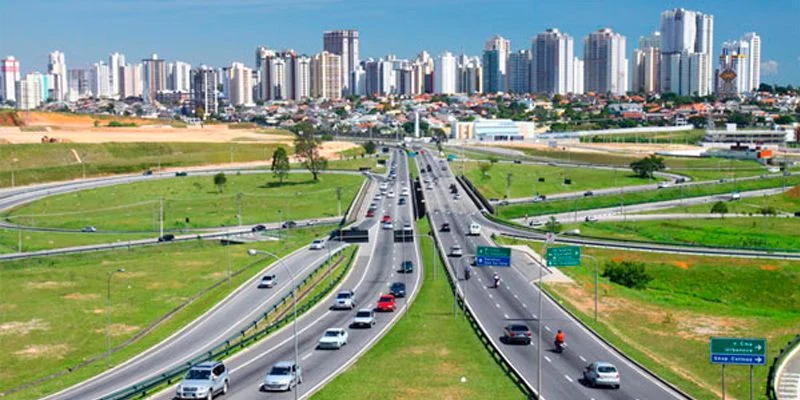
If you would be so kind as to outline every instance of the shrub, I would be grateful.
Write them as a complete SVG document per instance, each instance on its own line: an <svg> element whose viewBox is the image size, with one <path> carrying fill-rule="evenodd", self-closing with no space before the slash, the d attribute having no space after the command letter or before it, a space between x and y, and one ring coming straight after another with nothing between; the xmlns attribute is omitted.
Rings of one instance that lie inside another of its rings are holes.
<svg viewBox="0 0 800 400"><path fill-rule="evenodd" d="M611 261L606 263L602 276L607 278L612 282L629 288L638 289L644 289L653 278L646 272L644 263L639 262L627 261L615 262Z"/></svg>

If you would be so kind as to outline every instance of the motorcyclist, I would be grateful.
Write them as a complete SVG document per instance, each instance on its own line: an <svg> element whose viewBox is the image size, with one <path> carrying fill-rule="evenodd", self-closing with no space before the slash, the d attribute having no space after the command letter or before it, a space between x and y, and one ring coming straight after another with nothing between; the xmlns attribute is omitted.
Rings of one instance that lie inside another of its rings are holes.
<svg viewBox="0 0 800 400"><path fill-rule="evenodd" d="M494 287L497 288L499 287L500 278L498 274L496 272L493 276L494 283Z"/></svg>
<svg viewBox="0 0 800 400"><path fill-rule="evenodd" d="M471 271L471 267L468 265L467 264L464 268L464 274L465 280L469 280L470 279Z"/></svg>
<svg viewBox="0 0 800 400"><path fill-rule="evenodd" d="M556 350L559 351L559 352L563 350L564 340L564 334L562 330L558 330L555 336L555 341L554 339Z"/></svg>

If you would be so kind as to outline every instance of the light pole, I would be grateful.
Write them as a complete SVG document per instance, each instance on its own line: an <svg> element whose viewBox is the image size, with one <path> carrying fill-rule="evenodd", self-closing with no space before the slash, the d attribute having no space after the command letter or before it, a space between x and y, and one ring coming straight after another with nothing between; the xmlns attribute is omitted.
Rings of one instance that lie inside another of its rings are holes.
<svg viewBox="0 0 800 400"><path fill-rule="evenodd" d="M120 272L125 272L125 268L119 268L118 270L107 272L107 288L106 323L106 333L107 351L106 358L107 362L107 366L110 365L111 347L110 331L111 317L110 313L111 311L111 279L114 273Z"/></svg>
<svg viewBox="0 0 800 400"><path fill-rule="evenodd" d="M291 271L281 258L270 252L262 250L250 249L247 251L250 256L254 256L260 254L271 256L277 260L277 262L281 264L289 275L291 279L293 306L293 327L294 349L294 360L295 366L299 366L298 355L298 348L297 323L297 301L296 294L297 288L295 285L295 278ZM295 377L295 385L294 396L295 400L298 398L298 386L297 377Z"/></svg>

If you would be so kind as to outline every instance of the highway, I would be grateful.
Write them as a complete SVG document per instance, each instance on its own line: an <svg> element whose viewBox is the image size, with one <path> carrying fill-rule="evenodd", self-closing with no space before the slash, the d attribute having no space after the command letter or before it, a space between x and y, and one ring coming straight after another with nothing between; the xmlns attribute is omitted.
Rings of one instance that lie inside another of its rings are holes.
<svg viewBox="0 0 800 400"><path fill-rule="evenodd" d="M492 343L520 374L529 386L542 391L544 399L673 399L684 397L638 367L594 336L545 296L542 316L537 316L539 295L537 287L532 284L537 279L540 266L531 260L512 257L512 268L473 267L473 278L465 282L462 272L470 254L475 254L477 246L492 246L485 229L480 236L466 236L470 222L475 221L484 225L485 220L467 196L455 201L445 189L454 180L449 171L441 171L438 163L427 153L421 156L420 164L431 163L433 171L420 177L440 176L439 184L425 191L429 211L437 230L446 221L452 228L451 232L440 232L439 236L446 252L456 243L464 249L465 257L448 257L460 280L459 284L468 305L485 331L489 333ZM619 390L590 389L581 379L584 367L594 361L607 361L617 365L623 384ZM531 346L503 344L500 339L503 326L511 322L526 323L535 332ZM542 357L542 388L537 387L538 372L536 331L538 322L543 324ZM562 354L554 353L552 342L556 329L564 330L569 348ZM491 277L496 271L501 277L500 289L491 288Z"/></svg>
<svg viewBox="0 0 800 400"><path fill-rule="evenodd" d="M379 214L360 223L360 228L370 229L370 243L360 245L359 254L353 270L339 287L355 291L359 303L356 308L373 308L380 294L388 292L388 286L397 280L406 284L409 297L398 299L395 313L376 313L377 324L370 329L349 328L355 311L329 309L335 292L322 301L319 306L311 310L298 319L299 364L303 372L303 381L299 388L298 396L304 398L313 393L355 361L379 339L403 313L408 305L408 299L415 297L421 282L420 256L415 243L393 243L393 232L381 228L377 222L383 212L392 216L396 229L400 229L403 222L413 223L412 208L410 202L402 206L397 205L401 185L408 186L406 157L392 157L398 161L397 181L390 186L398 196L393 198L384 197L380 202ZM291 392L267 394L259 390L262 380L272 364L281 361L290 361L294 360L293 333L291 326L287 326L248 349L225 361L231 373L230 392L224 397L231 399L294 398ZM340 350L316 350L317 342L325 330L332 327L347 328L349 335L349 343ZM402 260L411 260L415 266L413 274L397 273ZM154 396L155 399L170 399L174 394L174 386Z"/></svg>

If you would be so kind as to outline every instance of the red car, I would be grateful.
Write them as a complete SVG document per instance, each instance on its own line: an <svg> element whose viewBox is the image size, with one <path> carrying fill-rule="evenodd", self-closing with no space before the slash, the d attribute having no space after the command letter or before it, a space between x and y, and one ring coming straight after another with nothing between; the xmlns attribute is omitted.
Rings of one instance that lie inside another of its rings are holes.
<svg viewBox="0 0 800 400"><path fill-rule="evenodd" d="M386 214L388 215L384 215L381 222L383 223L390 222L391 222L391 218L390 215Z"/></svg>
<svg viewBox="0 0 800 400"><path fill-rule="evenodd" d="M372 210L368 210L366 214L366 217L369 218L374 217L374 211Z"/></svg>
<svg viewBox="0 0 800 400"><path fill-rule="evenodd" d="M390 294L384 294L386 295L381 295L379 299L376 307L378 311L391 312L395 311L396 305L395 297Z"/></svg>

